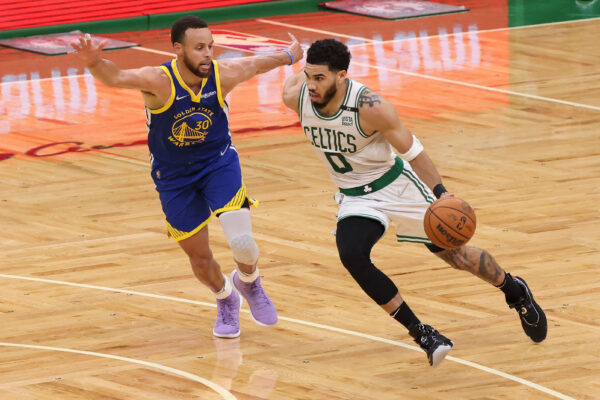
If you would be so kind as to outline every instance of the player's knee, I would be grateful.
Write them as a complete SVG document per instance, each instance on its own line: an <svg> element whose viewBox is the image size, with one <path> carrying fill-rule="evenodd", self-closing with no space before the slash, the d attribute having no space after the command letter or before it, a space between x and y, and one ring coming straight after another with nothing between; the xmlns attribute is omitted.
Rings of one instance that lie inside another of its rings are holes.
<svg viewBox="0 0 600 400"><path fill-rule="evenodd" d="M242 209L224 212L220 215L219 219L224 232L233 254L234 259L239 263L250 265L256 264L259 256L259 252L258 247L254 239L252 234L250 212L248 209L242 208Z"/></svg>
<svg viewBox="0 0 600 400"><path fill-rule="evenodd" d="M259 255L259 250L257 245L251 233L243 233L233 237L229 240L229 244L233 254L234 259L238 262L244 264L250 265L254 265L258 261Z"/></svg>
<svg viewBox="0 0 600 400"><path fill-rule="evenodd" d="M338 246L338 250L340 259L345 268L353 275L357 274L367 266L371 265L370 255L362 249L358 247L354 246Z"/></svg>
<svg viewBox="0 0 600 400"><path fill-rule="evenodd" d="M371 261L370 256L371 248L361 243L354 240L345 240L340 237L337 241L338 252L341 261L345 268L354 276L358 274L367 267L371 265Z"/></svg>

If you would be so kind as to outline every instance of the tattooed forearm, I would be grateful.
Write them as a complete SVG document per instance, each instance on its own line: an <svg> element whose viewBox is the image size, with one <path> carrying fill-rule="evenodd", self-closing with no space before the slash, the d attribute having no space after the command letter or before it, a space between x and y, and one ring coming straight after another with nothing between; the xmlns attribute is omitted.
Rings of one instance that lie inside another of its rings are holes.
<svg viewBox="0 0 600 400"><path fill-rule="evenodd" d="M453 267L462 270L468 271L486 281L495 285L500 285L504 276L504 271L487 251L482 249L471 247L463 246L457 249L447 250L435 254L440 258Z"/></svg>
<svg viewBox="0 0 600 400"><path fill-rule="evenodd" d="M462 270L471 270L467 266L469 260L465 256L466 253L464 245L463 247L456 249L451 250L447 250L440 252L434 253L439 257L454 268Z"/></svg>
<svg viewBox="0 0 600 400"><path fill-rule="evenodd" d="M365 89L361 94L358 100L358 104L359 108L365 106L363 105L368 105L372 107L377 103L381 103L381 99L379 95L373 92L369 89Z"/></svg>

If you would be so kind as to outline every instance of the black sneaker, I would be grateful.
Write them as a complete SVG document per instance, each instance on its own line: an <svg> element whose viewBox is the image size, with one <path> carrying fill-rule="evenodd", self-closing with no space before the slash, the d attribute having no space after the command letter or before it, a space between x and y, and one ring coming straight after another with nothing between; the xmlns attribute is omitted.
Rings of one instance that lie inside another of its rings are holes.
<svg viewBox="0 0 600 400"><path fill-rule="evenodd" d="M409 333L414 339L417 344L426 352L430 365L436 367L445 357L449 352L453 346L453 342L441 334L429 325L425 325L420 323L412 326Z"/></svg>
<svg viewBox="0 0 600 400"><path fill-rule="evenodd" d="M542 342L546 338L547 332L547 320L544 312L540 306L536 303L528 286L522 278L514 276L513 279L522 289L524 294L515 302L511 303L507 301L510 308L514 308L518 312L524 332L536 343Z"/></svg>

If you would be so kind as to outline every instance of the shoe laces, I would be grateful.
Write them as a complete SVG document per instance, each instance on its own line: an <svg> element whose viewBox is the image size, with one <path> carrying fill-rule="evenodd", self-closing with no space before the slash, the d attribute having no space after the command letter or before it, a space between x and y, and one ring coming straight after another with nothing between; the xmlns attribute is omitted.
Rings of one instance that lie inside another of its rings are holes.
<svg viewBox="0 0 600 400"><path fill-rule="evenodd" d="M217 300L218 304L218 318L223 321L224 324L229 325L235 322L235 305L233 301L233 295L231 300L227 298L225 299Z"/></svg>
<svg viewBox="0 0 600 400"><path fill-rule="evenodd" d="M536 327L540 319L539 314L531 300L527 298L522 298L518 301L508 306L511 308L515 308L517 311L522 321L528 325Z"/></svg>
<svg viewBox="0 0 600 400"><path fill-rule="evenodd" d="M525 284L519 279L515 279L522 288L524 293L519 299L512 303L508 303L509 307L514 309L518 312L520 317L526 321L530 325L536 325L539 321L539 315L536 309L534 304L533 299L529 293L527 288Z"/></svg>
<svg viewBox="0 0 600 400"><path fill-rule="evenodd" d="M424 349L429 349L437 340L436 336L437 332L434 328L428 325L422 324L417 327L417 336L414 340Z"/></svg>
<svg viewBox="0 0 600 400"><path fill-rule="evenodd" d="M263 289L259 279L257 279L250 283L241 281L243 291L246 296L244 297L251 297L252 301L256 301L257 305L263 305L270 304L270 300Z"/></svg>
<svg viewBox="0 0 600 400"><path fill-rule="evenodd" d="M523 296L516 301L512 303L509 303L509 307L515 309L521 315L526 316L529 312L530 309L533 309L533 305L532 301L527 297L529 296Z"/></svg>
<svg viewBox="0 0 600 400"><path fill-rule="evenodd" d="M270 300L266 293L262 287L258 279L251 283L251 289L253 297L256 299L260 306L261 305L266 305L270 304Z"/></svg>

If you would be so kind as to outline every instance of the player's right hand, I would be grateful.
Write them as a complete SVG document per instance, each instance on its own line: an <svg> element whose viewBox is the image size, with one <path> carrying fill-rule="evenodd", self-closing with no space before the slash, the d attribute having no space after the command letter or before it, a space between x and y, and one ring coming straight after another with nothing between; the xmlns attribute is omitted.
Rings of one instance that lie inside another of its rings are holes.
<svg viewBox="0 0 600 400"><path fill-rule="evenodd" d="M100 55L102 50L106 45L108 41L104 40L96 46L93 42L91 36L88 34L86 34L78 39L79 43L75 42L71 42L70 44L73 48L77 57L88 67L91 67L100 61L101 57Z"/></svg>
<svg viewBox="0 0 600 400"><path fill-rule="evenodd" d="M292 40L292 42L289 47L288 45L288 50L292 53L293 57L293 63L295 63L303 58L304 53L302 48L295 36L288 32L288 34Z"/></svg>

